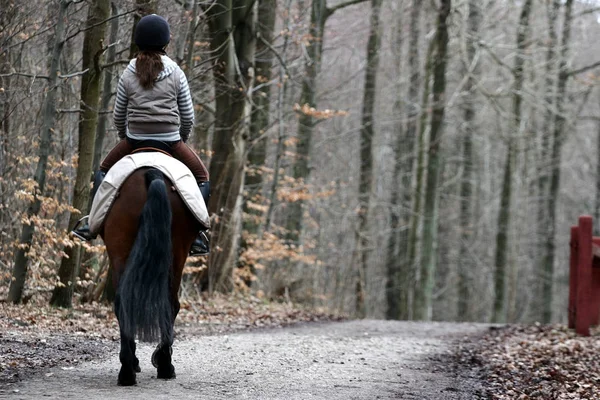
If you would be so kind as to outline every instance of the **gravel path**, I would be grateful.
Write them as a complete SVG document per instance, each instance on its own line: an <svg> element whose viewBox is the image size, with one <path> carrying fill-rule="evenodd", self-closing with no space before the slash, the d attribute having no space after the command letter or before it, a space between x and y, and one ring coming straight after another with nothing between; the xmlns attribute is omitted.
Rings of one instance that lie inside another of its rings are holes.
<svg viewBox="0 0 600 400"><path fill-rule="evenodd" d="M219 336L208 336L175 342L173 358L177 376L176 380L164 381L155 379L156 372L149 361L153 346L139 345L137 353L141 363L142 372L137 375L138 386L124 388L116 385L119 366L118 352L102 361L91 361L70 368L53 368L32 379L0 389L0 397L9 399L72 398L89 400L98 399L286 399L473 399L481 397L474 371L457 369L452 364L452 353L455 340L465 335L485 332L487 324L425 323L362 320L338 323L309 324L299 327L239 333Z"/></svg>

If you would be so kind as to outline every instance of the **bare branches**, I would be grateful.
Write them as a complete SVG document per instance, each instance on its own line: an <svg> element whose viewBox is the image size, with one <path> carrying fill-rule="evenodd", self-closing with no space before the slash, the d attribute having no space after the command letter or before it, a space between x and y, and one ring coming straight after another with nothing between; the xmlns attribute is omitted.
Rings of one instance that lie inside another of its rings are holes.
<svg viewBox="0 0 600 400"><path fill-rule="evenodd" d="M567 76L569 77L580 74L595 68L600 67L600 61L599 61L584 67L578 68L580 69L572 70L567 72Z"/></svg>
<svg viewBox="0 0 600 400"><path fill-rule="evenodd" d="M326 18L330 16L338 10L339 10L346 7L365 2L366 0L349 0L344 2L330 8L326 8Z"/></svg>
<svg viewBox="0 0 600 400"><path fill-rule="evenodd" d="M71 39L84 32L111 21L112 20L135 12L137 10L135 9L131 9L133 10L128 10L116 15L114 15L110 17L92 25L86 27L82 29L81 28L67 37L64 41L68 41Z"/></svg>

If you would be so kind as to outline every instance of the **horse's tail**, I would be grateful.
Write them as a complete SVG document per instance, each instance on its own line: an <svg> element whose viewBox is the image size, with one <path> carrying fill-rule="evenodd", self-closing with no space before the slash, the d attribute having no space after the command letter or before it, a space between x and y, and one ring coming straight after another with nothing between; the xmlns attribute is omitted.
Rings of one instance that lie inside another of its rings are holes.
<svg viewBox="0 0 600 400"><path fill-rule="evenodd" d="M172 216L171 207L163 174L154 168L146 172L145 177L147 189L147 199L141 214L137 236L127 262L125 270L120 280L115 303L115 312L118 317L121 330L127 337L134 338L136 333L141 341L154 341L160 337L160 332L170 337L162 338L172 341L172 311L169 292L172 258L171 227Z"/></svg>

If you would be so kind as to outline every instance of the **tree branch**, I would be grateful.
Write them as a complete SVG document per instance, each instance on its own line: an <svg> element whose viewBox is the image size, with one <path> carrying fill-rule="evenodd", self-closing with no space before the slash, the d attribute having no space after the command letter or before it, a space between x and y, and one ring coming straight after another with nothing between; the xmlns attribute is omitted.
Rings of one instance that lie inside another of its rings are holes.
<svg viewBox="0 0 600 400"><path fill-rule="evenodd" d="M599 61L590 65L574 70L569 71L567 72L567 76L572 76L577 75L600 66L600 61Z"/></svg>
<svg viewBox="0 0 600 400"><path fill-rule="evenodd" d="M337 10L350 6L368 1L366 0L349 0L345 2L344 2L330 8L328 6L325 13L326 17L327 18L337 11Z"/></svg>
<svg viewBox="0 0 600 400"><path fill-rule="evenodd" d="M72 34L68 36L65 40L65 42L68 41L81 33L103 24L109 22L114 19L136 12L136 9L132 9L116 15L114 15L104 20L94 24L78 30Z"/></svg>
<svg viewBox="0 0 600 400"><path fill-rule="evenodd" d="M573 18L577 18L585 15L594 13L600 11L600 7L595 7L583 11L574 15Z"/></svg>

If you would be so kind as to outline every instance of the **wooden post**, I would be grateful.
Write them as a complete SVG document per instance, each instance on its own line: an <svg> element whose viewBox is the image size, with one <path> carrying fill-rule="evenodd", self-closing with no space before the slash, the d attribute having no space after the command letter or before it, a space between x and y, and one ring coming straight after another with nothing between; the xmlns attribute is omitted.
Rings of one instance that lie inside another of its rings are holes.
<svg viewBox="0 0 600 400"><path fill-rule="evenodd" d="M578 248L577 294L576 307L576 332L581 335L586 336L590 336L589 328L592 321L592 311L591 307L592 303L592 217L588 215L579 217Z"/></svg>
<svg viewBox="0 0 600 400"><path fill-rule="evenodd" d="M577 275L578 253L578 226L571 226L570 253L570 261L569 284L569 295L568 318L568 327L571 329L575 329L576 321L576 312L577 290Z"/></svg>
<svg viewBox="0 0 600 400"><path fill-rule="evenodd" d="M592 297L591 308L591 325L595 326L599 325L600 321L600 237L592 237L592 275L591 280L592 284L591 293Z"/></svg>

